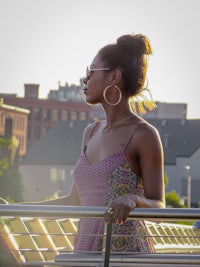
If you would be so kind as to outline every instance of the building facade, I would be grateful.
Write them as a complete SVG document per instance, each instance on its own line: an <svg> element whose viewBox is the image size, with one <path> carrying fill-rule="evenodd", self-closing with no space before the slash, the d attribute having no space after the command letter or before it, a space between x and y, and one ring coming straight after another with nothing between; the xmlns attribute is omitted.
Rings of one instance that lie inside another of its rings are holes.
<svg viewBox="0 0 200 267"><path fill-rule="evenodd" d="M27 142L28 147L35 143L35 141L39 139L44 136L49 129L58 121L65 120L80 120L80 121L84 120L88 120L90 117L90 106L83 102L79 102L69 101L71 102L57 100L53 99L38 99L39 85L37 84L25 84L25 97L18 97L11 95L11 96L4 94L4 102L8 105L13 105L22 108L28 109L30 113L29 114L28 119Z"/></svg>
<svg viewBox="0 0 200 267"><path fill-rule="evenodd" d="M15 138L19 141L19 155L23 157L26 153L27 141L27 128L28 122L29 110L22 108L20 108L16 106L4 104L3 99L1 99L0 104L0 136L5 136L6 120L7 122L9 118L12 122L10 125L10 131Z"/></svg>

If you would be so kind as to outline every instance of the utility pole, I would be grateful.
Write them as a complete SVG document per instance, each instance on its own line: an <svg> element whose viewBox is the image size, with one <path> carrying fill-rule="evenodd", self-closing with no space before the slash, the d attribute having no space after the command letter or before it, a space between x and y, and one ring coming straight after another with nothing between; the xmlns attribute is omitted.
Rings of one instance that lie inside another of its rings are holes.
<svg viewBox="0 0 200 267"><path fill-rule="evenodd" d="M185 166L186 171L187 169L187 208L191 208L191 178L190 171L190 167L188 164L187 166Z"/></svg>

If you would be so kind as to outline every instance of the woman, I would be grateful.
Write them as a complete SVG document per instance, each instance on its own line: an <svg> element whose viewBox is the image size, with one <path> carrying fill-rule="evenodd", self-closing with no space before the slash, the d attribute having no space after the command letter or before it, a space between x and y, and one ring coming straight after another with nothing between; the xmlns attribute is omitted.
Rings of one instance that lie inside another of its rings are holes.
<svg viewBox="0 0 200 267"><path fill-rule="evenodd" d="M90 104L101 104L105 110L106 120L93 123L86 128L83 135L83 144L82 153L75 167L74 172L75 186L78 193L81 205L88 206L108 206L105 216L107 222L111 211L114 224L113 234L124 234L128 237L114 237L112 243L112 250L117 251L132 251L149 252L153 251L150 240L146 237L146 230L145 226L142 222L134 221L126 221L129 212L136 207L144 207L159 208L164 207L163 157L163 152L159 136L157 130L152 126L133 112L130 106L130 99L135 96L140 95L144 88L147 66L146 56L152 53L148 39L142 35L125 35L118 38L116 44L107 45L100 50L95 57L83 80L86 102ZM103 231L103 222L99 220L94 220L82 219L79 226L79 235L76 242L75 250L97 250L101 248L101 239L98 237L83 237L84 234L101 234ZM133 237L133 235L141 235L141 237Z"/></svg>
<svg viewBox="0 0 200 267"><path fill-rule="evenodd" d="M40 202L42 204L58 204L92 206L107 206L104 220L109 221L111 213L113 220L113 234L118 235L112 239L111 250L116 251L139 252L149 253L154 251L151 241L147 236L147 231L144 222L132 220L126 220L130 211L136 207L155 208L164 208L163 152L158 132L154 127L134 113L129 101L143 92L146 79L147 63L146 57L152 52L149 40L144 35L125 35L118 38L116 43L105 46L98 52L90 66L83 81L84 85L83 90L88 104L101 104L105 110L106 120L94 122L84 130L82 152L74 170L74 183L70 195L50 201ZM96 251L102 249L102 238L104 219L80 219L78 233L75 243L75 251Z"/></svg>

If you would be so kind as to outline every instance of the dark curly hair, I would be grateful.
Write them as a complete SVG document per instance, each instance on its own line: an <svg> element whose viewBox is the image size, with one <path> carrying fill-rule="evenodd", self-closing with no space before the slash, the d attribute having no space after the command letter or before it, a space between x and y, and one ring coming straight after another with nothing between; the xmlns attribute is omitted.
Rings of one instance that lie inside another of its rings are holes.
<svg viewBox="0 0 200 267"><path fill-rule="evenodd" d="M141 34L133 35L135 34L127 34L129 35L124 35L118 38L115 44L110 44L105 46L98 52L103 61L110 67L116 68L119 67L122 71L124 82L125 87L123 92L129 97L137 96L145 89L144 87L146 79L147 63L147 55L153 54L150 43L147 37Z"/></svg>

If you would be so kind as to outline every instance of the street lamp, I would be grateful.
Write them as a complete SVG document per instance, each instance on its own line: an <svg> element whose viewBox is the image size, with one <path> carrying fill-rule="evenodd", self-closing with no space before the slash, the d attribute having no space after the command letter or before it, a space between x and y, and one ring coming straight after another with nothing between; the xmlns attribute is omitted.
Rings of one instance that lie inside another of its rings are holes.
<svg viewBox="0 0 200 267"><path fill-rule="evenodd" d="M191 206L191 180L190 169L190 165L186 165L185 168L187 171L187 208L190 208Z"/></svg>

